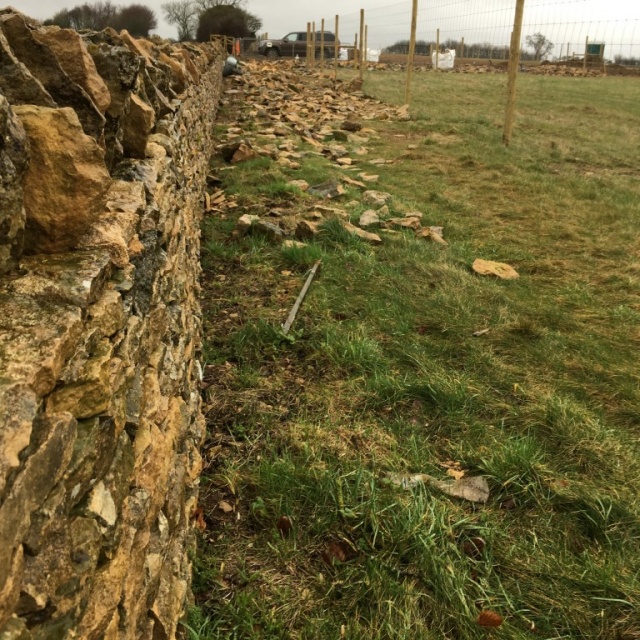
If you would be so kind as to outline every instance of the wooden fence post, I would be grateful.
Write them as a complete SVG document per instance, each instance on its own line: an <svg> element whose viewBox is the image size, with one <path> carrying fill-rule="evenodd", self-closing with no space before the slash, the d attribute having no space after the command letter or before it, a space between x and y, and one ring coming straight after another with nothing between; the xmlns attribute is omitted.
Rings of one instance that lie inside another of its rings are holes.
<svg viewBox="0 0 640 640"><path fill-rule="evenodd" d="M320 63L321 73L324 74L324 53L325 37L324 33L325 29L325 22L324 17L321 21L321 42Z"/></svg>
<svg viewBox="0 0 640 640"><path fill-rule="evenodd" d="M355 33L354 38L353 61L354 59L354 68L356 68L358 63L358 35L359 34Z"/></svg>
<svg viewBox="0 0 640 640"><path fill-rule="evenodd" d="M514 21L514 26L511 39L510 54L508 73L508 83L507 102L503 135L503 142L505 146L509 146L511 140L515 118L516 100L516 86L518 69L520 57L520 43L521 39L525 0L517 0Z"/></svg>
<svg viewBox="0 0 640 640"><path fill-rule="evenodd" d="M440 40L440 30L438 27L436 35L436 70L440 69L439 68L439 60Z"/></svg>
<svg viewBox="0 0 640 640"><path fill-rule="evenodd" d="M311 52L312 68L316 69L315 68L316 64L316 26L315 21L312 22L311 45Z"/></svg>
<svg viewBox="0 0 640 640"><path fill-rule="evenodd" d="M363 78L363 72L364 60L363 62L364 55L363 50L364 52L364 9L360 9L360 22L359 41L360 45L359 54L359 78L362 82Z"/></svg>
<svg viewBox="0 0 640 640"><path fill-rule="evenodd" d="M334 51L334 79L337 79L338 62L339 54L339 15L336 14L335 19L335 31L334 38L335 36Z"/></svg>
<svg viewBox="0 0 640 640"><path fill-rule="evenodd" d="M368 61L368 25L365 24L364 37L364 60L366 64Z"/></svg>
<svg viewBox="0 0 640 640"><path fill-rule="evenodd" d="M309 21L307 24L307 30L306 53L306 64L307 68L310 68L311 62L311 57L310 53L311 47L311 24Z"/></svg>
<svg viewBox="0 0 640 640"><path fill-rule="evenodd" d="M411 97L411 82L412 78L415 54L417 20L418 0L413 0L412 5L412 14L409 50L407 60L407 73L405 93L405 104L409 106Z"/></svg>
<svg viewBox="0 0 640 640"><path fill-rule="evenodd" d="M583 65L583 69L586 73L587 67L588 48L589 44L589 37L587 36L586 38Z"/></svg>

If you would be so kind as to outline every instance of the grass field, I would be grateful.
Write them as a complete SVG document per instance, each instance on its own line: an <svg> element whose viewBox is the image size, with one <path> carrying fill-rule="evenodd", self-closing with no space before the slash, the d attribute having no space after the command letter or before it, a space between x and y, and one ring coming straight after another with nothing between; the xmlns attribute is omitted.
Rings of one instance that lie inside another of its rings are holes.
<svg viewBox="0 0 640 640"><path fill-rule="evenodd" d="M517 129L511 149L501 145L505 76L428 74L415 79L410 122L366 122L376 133L358 167L381 176L375 188L392 193L394 212L421 211L425 225L443 225L448 247L416 239L410 231L388 236L375 249L348 234L333 220L306 248L286 249L255 236L233 237L235 216L206 218L203 231L203 298L209 433L201 498L207 530L201 534L194 576L195 605L186 628L194 639L551 639L639 640L640 636L640 358L640 83L634 79L520 78ZM240 214L270 207L308 208L311 197L285 184L294 177L318 183L341 173L330 161L312 156L295 172L262 157L224 173L226 193L237 195ZM390 473L425 473L441 478L457 472L487 477L492 495L486 505L473 505L421 485L406 491L387 481ZM385 101L400 104L404 91L402 74L369 74L363 90ZM314 260L323 264L288 338L279 330ZM475 257L507 262L521 274L518 280L502 281L478 277L470 269ZM481 610L496 611L505 621L498 629L482 628L476 621ZM365 208L355 188L342 199L355 221ZM386 166L369 165L366 158L402 159ZM230 108L221 114L225 127L239 111Z"/></svg>

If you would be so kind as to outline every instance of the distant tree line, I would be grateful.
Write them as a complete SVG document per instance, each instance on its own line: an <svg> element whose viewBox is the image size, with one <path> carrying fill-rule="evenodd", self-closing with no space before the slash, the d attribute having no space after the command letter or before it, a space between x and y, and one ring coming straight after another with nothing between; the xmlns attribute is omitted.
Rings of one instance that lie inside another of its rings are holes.
<svg viewBox="0 0 640 640"><path fill-rule="evenodd" d="M496 46L488 42L481 43L465 43L464 50L464 57L469 57L485 59L508 59L510 47L504 45ZM554 46L543 34L538 33L526 37L526 43L533 51L522 50L521 55L521 60L542 60L551 52ZM420 55L429 55L430 51L435 51L437 46L436 41L416 41L415 54ZM406 40L401 40L388 47L386 51L392 53L408 53L410 42ZM454 39L448 39L440 42L441 50L446 49L454 50L460 55L462 42Z"/></svg>
<svg viewBox="0 0 640 640"><path fill-rule="evenodd" d="M465 43L464 50L465 57L490 58L499 59L508 58L509 47L505 46L495 46L490 43ZM416 55L429 55L431 51L435 51L437 47L436 41L430 41L420 40L416 42L415 51ZM392 53L398 53L407 54L409 49L409 40L401 40L386 48L385 51ZM441 51L447 49L456 51L459 56L461 49L461 41L450 39L440 42Z"/></svg>
<svg viewBox="0 0 640 640"><path fill-rule="evenodd" d="M168 23L176 27L178 31L178 39L182 41L191 40L208 41L211 35L225 35L238 38L255 37L262 25L262 20L244 8L245 0L172 0L162 5L163 14ZM100 30L110 27L118 31L125 29L137 37L145 37L158 26L157 17L153 10L142 4L133 4L126 6L115 5L109 0L100 0L91 4L86 2L71 9L64 8L43 23L78 30Z"/></svg>
<svg viewBox="0 0 640 640"><path fill-rule="evenodd" d="M614 62L617 64L627 66L640 66L640 58L632 57L627 57L620 55L616 55L614 58Z"/></svg>
<svg viewBox="0 0 640 640"><path fill-rule="evenodd" d="M202 42L209 40L211 35L225 35L237 38L254 37L262 25L261 19L244 8L244 0L173 0L162 5L163 14L166 20L178 29L178 40L190 40L195 39Z"/></svg>
<svg viewBox="0 0 640 640"><path fill-rule="evenodd" d="M44 25L56 25L64 28L97 30L101 30L110 27L119 31L125 29L138 38L148 36L151 31L157 28L157 19L153 10L143 4L133 4L126 6L116 6L109 0L102 0L92 4L86 3L78 5L71 9L63 9L59 11L51 18L45 21Z"/></svg>

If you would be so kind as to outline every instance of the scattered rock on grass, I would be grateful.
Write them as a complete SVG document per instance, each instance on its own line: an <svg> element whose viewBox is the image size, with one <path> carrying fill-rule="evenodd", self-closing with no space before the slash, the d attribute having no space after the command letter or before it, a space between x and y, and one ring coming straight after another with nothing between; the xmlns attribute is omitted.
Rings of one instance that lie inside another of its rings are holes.
<svg viewBox="0 0 640 640"><path fill-rule="evenodd" d="M368 232L347 222L344 222L343 225L345 229L350 233L358 237L371 244L378 245L382 243L380 236L374 233Z"/></svg>
<svg viewBox="0 0 640 640"><path fill-rule="evenodd" d="M236 230L242 234L246 234L254 223L261 219L258 215L244 214L237 221L236 226Z"/></svg>
<svg viewBox="0 0 640 640"><path fill-rule="evenodd" d="M308 190L310 186L308 182L304 180L293 180L288 182L289 185L296 187L302 191L306 191Z"/></svg>
<svg viewBox="0 0 640 640"><path fill-rule="evenodd" d="M426 240L430 240L443 245L448 245L447 241L443 237L443 227L435 226L431 226L424 229L419 229L416 233L416 237L425 239Z"/></svg>
<svg viewBox="0 0 640 640"><path fill-rule="evenodd" d="M319 224L308 220L300 220L296 227L295 234L296 238L300 240L311 239L319 233Z"/></svg>
<svg viewBox="0 0 640 640"><path fill-rule="evenodd" d="M308 190L309 194L328 199L336 198L346 193L344 188L338 181L330 181L321 184L312 186Z"/></svg>
<svg viewBox="0 0 640 640"><path fill-rule="evenodd" d="M373 206L380 207L384 206L386 204L391 200L392 196L390 193L377 191L373 190L369 190L364 192L362 199L363 203Z"/></svg>
<svg viewBox="0 0 640 640"><path fill-rule="evenodd" d="M282 241L285 235L284 231L276 225L267 221L259 219L260 220L254 222L251 227L252 232L264 236L273 241Z"/></svg>
<svg viewBox="0 0 640 640"><path fill-rule="evenodd" d="M403 218L393 218L388 221L392 226L408 229L418 230L421 229L421 223L419 218L413 217L407 217Z"/></svg>
<svg viewBox="0 0 640 640"><path fill-rule="evenodd" d="M520 276L509 264L480 259L476 259L472 266L473 271L474 271L480 275L492 275L504 280L516 279Z"/></svg>
<svg viewBox="0 0 640 640"><path fill-rule="evenodd" d="M380 224L380 219L377 212L373 210L367 210L360 215L359 223L360 227L366 227L375 225Z"/></svg>

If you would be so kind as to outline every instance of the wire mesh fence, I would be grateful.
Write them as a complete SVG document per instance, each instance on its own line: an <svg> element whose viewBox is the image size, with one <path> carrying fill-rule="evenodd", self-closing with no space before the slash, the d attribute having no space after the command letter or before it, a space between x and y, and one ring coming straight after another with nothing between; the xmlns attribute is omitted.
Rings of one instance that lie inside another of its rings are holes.
<svg viewBox="0 0 640 640"><path fill-rule="evenodd" d="M589 62L640 66L640 3L617 1L606 3L601 0L530 0L525 6L521 47L521 58L526 61L554 61L581 60L586 56ZM476 59L507 59L514 14L514 0L420 0L418 7L416 49L416 56L428 56L438 44L441 50L455 49L461 57ZM366 44L370 59L387 54L407 55L409 47L412 1L407 1L365 10ZM360 13L339 15L339 36L341 43L353 45L359 39ZM325 23L333 26L333 16L325 16ZM317 26L321 21L321 16L314 19Z"/></svg>

